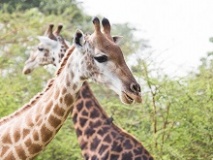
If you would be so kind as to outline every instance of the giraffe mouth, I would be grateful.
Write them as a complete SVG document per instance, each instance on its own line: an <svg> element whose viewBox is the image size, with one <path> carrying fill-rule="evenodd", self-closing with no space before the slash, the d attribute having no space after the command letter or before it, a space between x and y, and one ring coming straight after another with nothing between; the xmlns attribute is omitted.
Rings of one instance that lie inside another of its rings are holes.
<svg viewBox="0 0 213 160"><path fill-rule="evenodd" d="M127 93L123 92L122 91L121 99L123 103L128 104L132 104L134 102L133 98L130 97Z"/></svg>
<svg viewBox="0 0 213 160"><path fill-rule="evenodd" d="M135 101L139 103L143 102L142 101L142 99L140 95L136 95L132 93L124 92L123 90L121 97L122 102L126 104L131 104Z"/></svg>
<svg viewBox="0 0 213 160"><path fill-rule="evenodd" d="M127 94L125 94L125 96L128 100L133 102L134 100Z"/></svg>
<svg viewBox="0 0 213 160"><path fill-rule="evenodd" d="M31 69L28 69L24 68L23 71L24 74L28 74L31 73Z"/></svg>

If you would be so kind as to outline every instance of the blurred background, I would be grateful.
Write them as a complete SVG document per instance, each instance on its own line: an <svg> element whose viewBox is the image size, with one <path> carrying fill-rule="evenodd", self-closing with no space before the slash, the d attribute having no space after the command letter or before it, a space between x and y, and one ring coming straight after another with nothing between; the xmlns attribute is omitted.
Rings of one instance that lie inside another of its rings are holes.
<svg viewBox="0 0 213 160"><path fill-rule="evenodd" d="M181 0L177 1L173 0L144 0L138 1L134 0L116 1L110 0L106 1L90 0L85 1L75 0L33 0L29 1L23 0L0 0L0 118L13 112L22 106L45 87L48 80L53 76L56 69L51 66L36 69L31 75L23 75L22 70L31 50L38 44L37 36L43 34L50 23L57 25L61 22L64 26L62 34L65 39L72 43L74 32L78 29L92 33L93 27L91 20L93 16L106 17L112 22L112 34L123 36L121 47L128 65L140 83L142 90L143 104L123 105L115 94L103 86L96 84L90 83L95 95L109 116L113 117L115 124L124 129L138 139L157 160L213 160L213 154L213 37L213 23L212 19L213 11L213 2L209 0ZM36 159L41 160L78 160L82 158L76 136L71 119L69 117L65 124L54 139Z"/></svg>

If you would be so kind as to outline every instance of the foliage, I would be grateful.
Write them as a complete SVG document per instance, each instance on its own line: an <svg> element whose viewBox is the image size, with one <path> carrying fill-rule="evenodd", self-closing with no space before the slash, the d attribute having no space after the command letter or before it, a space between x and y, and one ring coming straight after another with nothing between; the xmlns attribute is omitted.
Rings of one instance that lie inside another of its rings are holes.
<svg viewBox="0 0 213 160"><path fill-rule="evenodd" d="M208 53L206 57L201 58L201 63L196 72L192 72L186 77L180 77L176 79L172 79L165 75L151 74L157 70L150 70L150 64L147 60L140 60L139 66L133 67L133 70L140 71L140 65L142 72L142 77L145 81L146 87L141 90L146 90L144 106L147 106L152 109L150 119L152 124L151 128L152 136L152 141L151 145L152 151L157 159L175 159L179 160L186 159L213 159L213 118L212 119L213 111L212 105L213 103L213 53ZM156 76L150 76L152 75L158 75Z"/></svg>
<svg viewBox="0 0 213 160"><path fill-rule="evenodd" d="M144 59L137 59L137 65L132 66L132 70L141 83L143 95L143 104L136 104L128 106L121 104L118 98L114 93L103 86L92 83L90 84L96 96L108 114L112 116L115 124L123 128L134 136L159 160L166 160L213 159L213 106L213 53L210 52L201 59L201 65L197 68L196 72L192 72L187 76L173 79L165 75L158 69L154 68L153 59L148 58ZM0 3L0 90L0 118L13 112L23 105L44 88L47 80L51 78L53 74L51 71L41 68L34 71L32 75L26 76L21 73L23 68L24 62L32 49L38 42L35 36L43 34L48 24L52 23L56 25L60 23L64 24L63 35L68 41L72 42L72 36L77 28L90 32L92 32L91 17L85 14L77 1L71 0L58 0L48 1L34 0L30 1L20 0L15 3L11 0L2 0ZM36 159L40 160L44 159L49 160L55 159L74 160L82 159L75 132L70 117L68 119L54 139L48 146ZM113 34L124 36L124 40L121 43L122 50L126 55L130 55L138 50L141 44L141 40L137 40L133 34L134 29L128 24L115 24L112 29Z"/></svg>

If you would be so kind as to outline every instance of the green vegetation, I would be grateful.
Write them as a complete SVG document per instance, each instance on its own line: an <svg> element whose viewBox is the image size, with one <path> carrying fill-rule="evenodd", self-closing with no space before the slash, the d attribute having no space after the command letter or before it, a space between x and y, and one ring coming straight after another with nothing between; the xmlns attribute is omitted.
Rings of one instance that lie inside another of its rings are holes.
<svg viewBox="0 0 213 160"><path fill-rule="evenodd" d="M91 84L96 96L108 114L113 116L114 122L119 126L123 128L140 140L147 149L159 160L213 160L213 52L207 54L201 60L201 64L195 72L191 72L185 77L173 79L165 75L159 70L153 70L153 59L138 60L138 65L132 67L133 72L141 79L141 83L143 95L143 104L136 104L129 106L122 104L113 92L103 87L97 87L97 84ZM0 118L13 112L29 101L32 97L42 90L47 82L53 75L53 71L40 68L34 71L32 75L26 76L22 74L23 65L34 45L38 43L36 35L42 35L49 23L57 24L61 23L64 25L63 34L66 39L71 42L74 31L79 28L86 32L92 32L91 17L83 12L83 8L74 0L58 0L48 1L34 0L30 1L20 0L15 3L13 0L2 0L0 3ZM54 139L47 147L36 159L39 160L54 160L60 159L67 160L77 160L82 159L75 132L70 118L67 121ZM133 33L134 29L127 24L115 24L112 29L116 35L123 35L124 39L121 46L126 56L137 51L141 45L141 41L134 39Z"/></svg>

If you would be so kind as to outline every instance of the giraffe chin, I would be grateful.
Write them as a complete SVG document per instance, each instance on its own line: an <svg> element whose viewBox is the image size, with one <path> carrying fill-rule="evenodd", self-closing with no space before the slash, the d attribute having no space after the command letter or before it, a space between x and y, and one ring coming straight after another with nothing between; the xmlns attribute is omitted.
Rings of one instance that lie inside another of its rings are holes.
<svg viewBox="0 0 213 160"><path fill-rule="evenodd" d="M31 73L31 69L25 69L24 67L23 72L25 75Z"/></svg>
<svg viewBox="0 0 213 160"><path fill-rule="evenodd" d="M120 97L121 101L125 104L131 104L135 101L139 103L143 102L142 101L142 100L141 96L135 95L136 94L127 93L123 91Z"/></svg>

